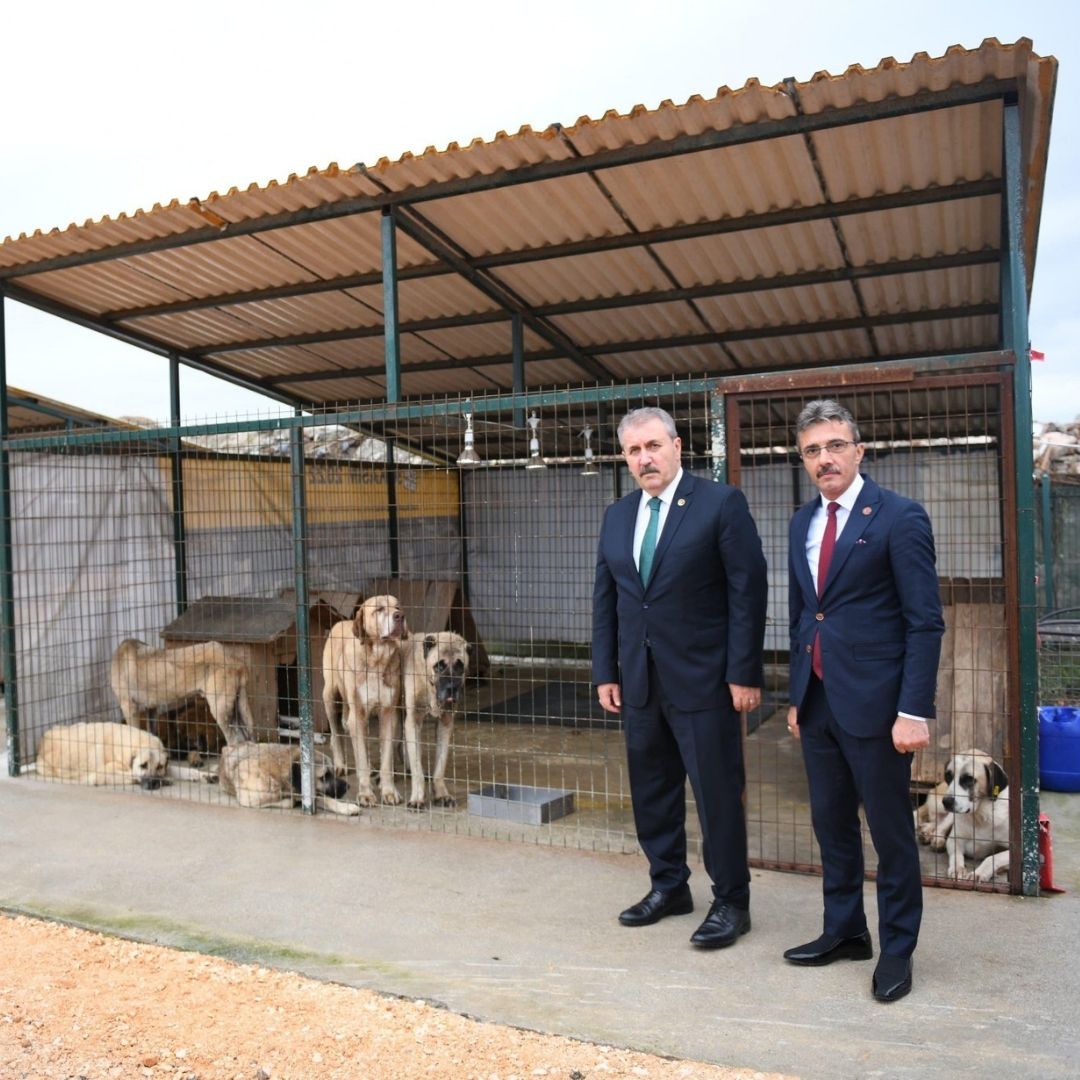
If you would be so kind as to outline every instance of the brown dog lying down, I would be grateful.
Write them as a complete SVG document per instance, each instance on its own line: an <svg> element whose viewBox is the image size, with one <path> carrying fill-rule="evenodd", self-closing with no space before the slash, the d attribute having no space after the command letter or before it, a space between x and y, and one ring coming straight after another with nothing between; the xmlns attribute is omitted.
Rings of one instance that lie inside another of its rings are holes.
<svg viewBox="0 0 1080 1080"><path fill-rule="evenodd" d="M250 742L226 747L219 760L218 777L223 791L236 797L241 806L251 808L290 808L300 803L302 787L301 747L295 745L254 743ZM313 790L318 808L345 816L356 816L360 811L356 802L341 800L347 791L347 782L338 776L330 758L316 749L314 753L314 779Z"/></svg>
<svg viewBox="0 0 1080 1080"><path fill-rule="evenodd" d="M110 682L126 723L139 728L146 728L146 710L174 707L197 697L203 698L228 744L243 742L253 737L254 723L247 696L247 665L229 657L221 642L211 641L173 649L157 649L135 639L126 639L115 649L110 666Z"/></svg>
<svg viewBox="0 0 1080 1080"><path fill-rule="evenodd" d="M168 759L167 751L158 736L126 724L111 722L81 722L68 725L56 725L45 731L38 747L36 766L38 773L47 778L93 785L106 785L136 783L147 789L158 789L164 781Z"/></svg>

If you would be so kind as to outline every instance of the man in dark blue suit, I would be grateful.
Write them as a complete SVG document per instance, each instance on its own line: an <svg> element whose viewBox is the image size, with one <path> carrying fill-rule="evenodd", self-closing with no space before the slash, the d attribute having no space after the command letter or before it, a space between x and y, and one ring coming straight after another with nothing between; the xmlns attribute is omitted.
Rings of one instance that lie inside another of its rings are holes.
<svg viewBox="0 0 1080 1080"><path fill-rule="evenodd" d="M628 468L641 489L607 508L600 534L593 601L593 676L603 708L622 715L628 758L628 770L637 836L650 865L651 889L644 898L618 916L624 926L640 926L693 910L687 862L685 783L690 780L701 824L703 861L714 887L709 915L689 940L702 949L728 946L750 929L747 845L743 804L744 770L739 712L758 706L761 696L766 598L766 565L759 537L744 496L737 488L689 476L681 469L681 443L670 415L657 407L631 411L619 425L618 436Z"/></svg>
<svg viewBox="0 0 1080 1080"><path fill-rule="evenodd" d="M923 506L878 486L858 470L865 451L852 414L834 401L820 400L808 403L795 422L799 454L820 495L797 511L791 522L789 555L790 687L789 730L800 740L810 789L812 820L823 862L824 925L821 937L783 953L792 964L817 967L841 959L871 959L873 952L863 906L863 845L858 810L861 801L878 859L877 887L880 955L872 981L872 992L879 1001L896 1001L912 989L912 962L922 914L921 872L909 793L912 751L929 744L928 719L932 720L943 623L931 526Z"/></svg>

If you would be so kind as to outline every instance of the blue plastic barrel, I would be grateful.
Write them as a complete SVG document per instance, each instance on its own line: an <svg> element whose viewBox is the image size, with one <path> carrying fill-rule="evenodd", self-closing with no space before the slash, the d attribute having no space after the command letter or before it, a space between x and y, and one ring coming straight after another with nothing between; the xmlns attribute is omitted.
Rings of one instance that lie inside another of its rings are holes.
<svg viewBox="0 0 1080 1080"><path fill-rule="evenodd" d="M1066 706L1040 706L1038 711L1040 736L1039 753L1040 784L1043 789L1062 792L1080 792L1080 707Z"/></svg>

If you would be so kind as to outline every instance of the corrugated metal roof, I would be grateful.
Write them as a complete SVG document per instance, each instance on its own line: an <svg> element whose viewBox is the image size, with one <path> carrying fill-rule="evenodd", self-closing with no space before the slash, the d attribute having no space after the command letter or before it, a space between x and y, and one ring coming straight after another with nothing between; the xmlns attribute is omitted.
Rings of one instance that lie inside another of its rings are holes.
<svg viewBox="0 0 1080 1080"><path fill-rule="evenodd" d="M511 313L525 316L526 383L530 387L697 372L723 374L931 352L960 353L1000 347L999 284L1003 100L1016 95L1023 111L1026 270L1034 266L1057 63L1036 55L1026 38L1008 46L989 39L976 49L951 48L940 58L925 56L765 87L756 81L703 98L533 130L343 169L334 165L272 183L7 240L0 247L0 280L10 295L131 337L306 405L382 399L385 393L380 209L395 207L404 395L458 394L512 387Z"/></svg>

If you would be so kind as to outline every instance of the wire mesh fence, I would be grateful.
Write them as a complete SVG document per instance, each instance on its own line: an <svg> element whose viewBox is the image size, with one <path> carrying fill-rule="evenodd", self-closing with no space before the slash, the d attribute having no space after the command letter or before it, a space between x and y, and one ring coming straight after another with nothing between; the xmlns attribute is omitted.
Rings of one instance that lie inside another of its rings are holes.
<svg viewBox="0 0 1080 1080"><path fill-rule="evenodd" d="M524 395L490 394L296 418L193 425L179 430L74 434L10 444L16 623L17 716L18 759L41 777L125 786L141 796L322 810L366 824L454 832L608 851L636 850L620 722L599 708L589 669L590 607L597 535L606 506L635 487L621 460L614 429L628 407L659 403L677 420L687 471L740 483L757 521L771 572L763 706L746 717L747 809L751 860L757 865L815 870L818 864L799 749L786 733L787 522L812 493L792 450L794 415L816 391L718 394L715 380L686 380ZM837 396L854 411L868 445L867 468L879 483L924 502L934 524L948 627L932 746L916 763L913 798L931 790L952 755L978 747L1011 770L1015 751L1008 719L1008 577L1001 558L1010 522L999 383L990 377L894 388L857 387ZM930 880L948 879L944 854L925 847L923 868ZM692 851L697 851L696 813L687 814Z"/></svg>

